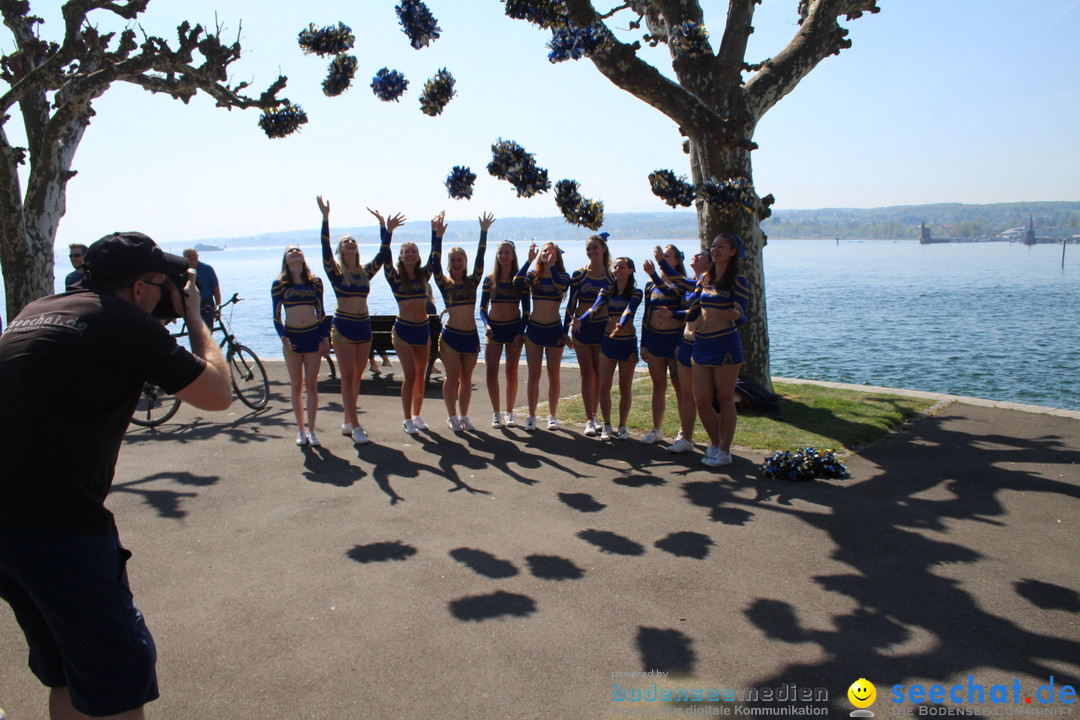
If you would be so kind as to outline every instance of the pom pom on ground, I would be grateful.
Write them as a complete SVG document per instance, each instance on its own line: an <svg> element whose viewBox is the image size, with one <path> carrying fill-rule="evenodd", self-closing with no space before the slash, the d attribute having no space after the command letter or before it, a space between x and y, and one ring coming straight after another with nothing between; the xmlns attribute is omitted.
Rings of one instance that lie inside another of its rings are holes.
<svg viewBox="0 0 1080 720"><path fill-rule="evenodd" d="M321 56L338 55L351 49L355 43L355 37L350 28L339 22L337 26L329 26L319 29L313 23L299 34L298 43L307 55L314 53Z"/></svg>
<svg viewBox="0 0 1080 720"><path fill-rule="evenodd" d="M816 478L835 479L845 479L851 476L842 462L836 458L834 451L828 450L820 452L810 446L793 452L787 451L778 452L767 458L760 468L765 477L772 479L783 479L799 482L812 480Z"/></svg>
<svg viewBox="0 0 1080 720"><path fill-rule="evenodd" d="M428 46L431 42L440 37L440 29L435 18L422 0L403 0L395 9L403 32L409 37L411 46L418 50Z"/></svg>
<svg viewBox="0 0 1080 720"><path fill-rule="evenodd" d="M403 74L396 70L390 70L386 66L377 72L372 81L371 88L374 94L381 100L385 102L398 101L408 88L408 81Z"/></svg>
<svg viewBox="0 0 1080 720"><path fill-rule="evenodd" d="M281 106L266 110L259 119L259 125L269 138L278 138L287 136L299 130L300 126L308 122L307 115L300 106L292 104L286 99Z"/></svg>
<svg viewBox="0 0 1080 720"><path fill-rule="evenodd" d="M356 71L358 60L353 56L341 54L335 57L329 66L328 73L322 84L324 94L331 97L339 96L349 88Z"/></svg>
<svg viewBox="0 0 1080 720"><path fill-rule="evenodd" d="M455 81L453 77L444 67L433 77L426 82L420 98L421 110L424 114L434 117L440 114L456 93L454 92Z"/></svg>
<svg viewBox="0 0 1080 720"><path fill-rule="evenodd" d="M460 166L455 166L445 180L445 185L448 189L449 197L453 199L469 199L472 197L474 184L477 178L476 174L471 172L470 167Z"/></svg>

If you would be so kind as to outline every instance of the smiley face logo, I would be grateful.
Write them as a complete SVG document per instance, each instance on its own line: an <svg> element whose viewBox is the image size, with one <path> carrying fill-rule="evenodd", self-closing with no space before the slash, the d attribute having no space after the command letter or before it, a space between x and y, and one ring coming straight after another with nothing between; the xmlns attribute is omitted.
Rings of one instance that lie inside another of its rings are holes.
<svg viewBox="0 0 1080 720"><path fill-rule="evenodd" d="M864 678L860 678L849 687L848 692L849 701L857 708L867 708L875 702L876 698L876 689L874 685Z"/></svg>

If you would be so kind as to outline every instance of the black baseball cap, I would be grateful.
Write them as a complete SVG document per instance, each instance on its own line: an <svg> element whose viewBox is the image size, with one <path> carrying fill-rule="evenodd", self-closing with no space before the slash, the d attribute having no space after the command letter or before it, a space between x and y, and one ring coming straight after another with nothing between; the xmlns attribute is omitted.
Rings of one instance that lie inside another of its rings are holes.
<svg viewBox="0 0 1080 720"><path fill-rule="evenodd" d="M141 232L115 232L94 242L87 251L84 263L88 277L92 280L100 282L112 282L133 278L148 272L160 272L170 277L184 275L189 267L188 261L183 257L164 252L151 238Z"/></svg>

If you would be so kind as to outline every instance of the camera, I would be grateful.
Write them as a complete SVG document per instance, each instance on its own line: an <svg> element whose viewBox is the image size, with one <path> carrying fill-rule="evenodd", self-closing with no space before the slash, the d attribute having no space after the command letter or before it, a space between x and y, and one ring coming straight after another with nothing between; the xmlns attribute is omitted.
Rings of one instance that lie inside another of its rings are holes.
<svg viewBox="0 0 1080 720"><path fill-rule="evenodd" d="M170 284L178 289L181 297L179 310L174 305L170 286L163 289L158 303L151 312L154 317L166 321L173 321L183 316L183 299L186 295L184 288L187 282L187 273L181 273L174 275L166 276L166 284Z"/></svg>

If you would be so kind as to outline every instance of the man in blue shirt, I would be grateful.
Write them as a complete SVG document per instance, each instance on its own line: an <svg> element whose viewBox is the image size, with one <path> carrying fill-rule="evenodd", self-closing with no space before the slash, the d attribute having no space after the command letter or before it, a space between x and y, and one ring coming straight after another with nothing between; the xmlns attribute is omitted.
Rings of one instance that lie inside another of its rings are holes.
<svg viewBox="0 0 1080 720"><path fill-rule="evenodd" d="M74 270L65 277L65 290L70 289L84 278L85 274L85 270L83 266L85 255L87 251L87 246L83 244L69 244L69 258L73 266Z"/></svg>
<svg viewBox="0 0 1080 720"><path fill-rule="evenodd" d="M198 252L193 247L183 250L183 255L188 261L190 267L195 270L200 291L201 316L208 327L212 328L216 309L222 303L222 296L217 276L213 268L204 262L200 262Z"/></svg>

